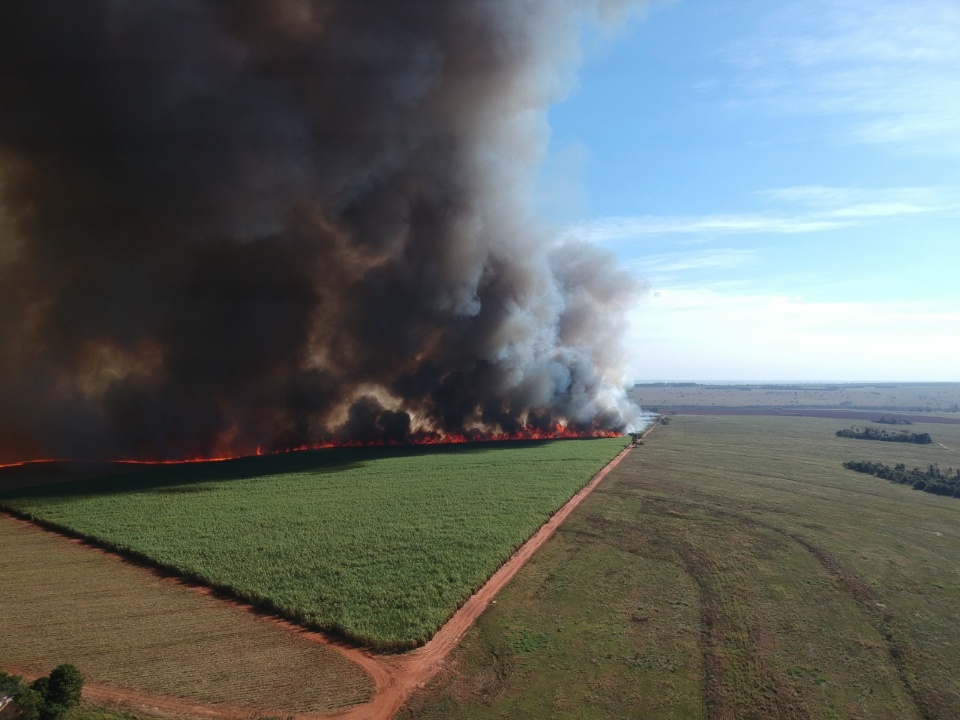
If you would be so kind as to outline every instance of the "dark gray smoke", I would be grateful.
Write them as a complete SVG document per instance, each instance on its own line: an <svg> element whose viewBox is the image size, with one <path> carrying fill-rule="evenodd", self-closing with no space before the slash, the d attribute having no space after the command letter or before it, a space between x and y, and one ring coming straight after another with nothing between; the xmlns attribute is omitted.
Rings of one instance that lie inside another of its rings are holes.
<svg viewBox="0 0 960 720"><path fill-rule="evenodd" d="M0 4L0 462L42 456L173 457L287 448L333 440L408 441L432 433L506 433L564 423L579 431L621 429L633 411L617 386L618 343L633 282L609 257L591 247L552 245L528 218L529 187L544 144L543 111L562 86L564 70L577 55L577 18L617 8L600 0L11 0Z"/></svg>

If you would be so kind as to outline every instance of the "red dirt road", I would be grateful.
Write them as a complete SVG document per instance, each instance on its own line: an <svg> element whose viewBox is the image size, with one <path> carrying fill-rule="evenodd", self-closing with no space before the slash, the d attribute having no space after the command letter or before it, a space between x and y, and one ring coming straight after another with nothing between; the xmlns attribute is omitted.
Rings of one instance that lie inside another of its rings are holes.
<svg viewBox="0 0 960 720"><path fill-rule="evenodd" d="M376 658L391 671L390 682L382 687L378 682L375 696L370 703L327 717L339 720L389 720L401 707L413 691L425 685L441 669L448 654L455 649L464 635L499 592L553 534L569 515L625 456L631 450L630 445L623 450L543 525L488 581L483 587L468 600L425 646L401 656L380 656ZM653 425L643 435L652 431Z"/></svg>
<svg viewBox="0 0 960 720"><path fill-rule="evenodd" d="M183 699L140 692L133 690L84 682L82 694L85 701L100 705L117 706L148 714L169 717L184 717L219 720L226 718L234 718L251 717L255 714L260 714L255 709L234 707L223 705L194 705ZM21 676L27 681L34 681L40 675L11 666L5 666L4 671Z"/></svg>
<svg viewBox="0 0 960 720"><path fill-rule="evenodd" d="M626 455L633 446L627 446L563 506L518 550L494 574L483 587L464 604L427 644L411 652L397 655L383 655L333 642L324 636L280 619L266 619L314 642L331 647L366 670L375 685L373 699L368 703L332 713L298 713L297 717L307 720L390 720L415 690L426 685L442 667L449 653L455 649L464 635L497 594L552 535L570 514ZM266 715L289 716L289 711L266 708L242 708L219 705L200 706L181 699L86 683L84 690L84 699L98 703L119 705L137 711L160 715L225 720ZM183 583L196 591L208 593L207 588ZM643 432L644 438L656 427L656 423ZM236 603L254 612L253 608Z"/></svg>

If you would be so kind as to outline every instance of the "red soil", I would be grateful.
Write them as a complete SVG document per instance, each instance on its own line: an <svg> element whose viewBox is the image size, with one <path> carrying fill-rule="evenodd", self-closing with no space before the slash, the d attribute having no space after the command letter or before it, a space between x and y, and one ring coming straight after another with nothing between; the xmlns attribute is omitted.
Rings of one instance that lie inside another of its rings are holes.
<svg viewBox="0 0 960 720"><path fill-rule="evenodd" d="M334 642L322 635L277 618L266 619L314 642L330 647L360 666L370 675L375 687L373 698L368 703L332 713L297 713L304 720L390 720L415 690L424 686L440 671L446 658L497 594L552 535L569 515L625 456L631 450L629 446L622 451L547 521L453 616L426 645L411 652L395 655L384 655ZM290 712L268 708L242 708L223 705L197 705L186 700L87 683L84 687L84 699L97 703L123 706L136 711L160 715L225 720L266 715L287 716ZM199 592L210 593L207 588L189 583L181 583ZM228 599L254 613L254 608ZM654 429L656 424L645 430L644 437Z"/></svg>

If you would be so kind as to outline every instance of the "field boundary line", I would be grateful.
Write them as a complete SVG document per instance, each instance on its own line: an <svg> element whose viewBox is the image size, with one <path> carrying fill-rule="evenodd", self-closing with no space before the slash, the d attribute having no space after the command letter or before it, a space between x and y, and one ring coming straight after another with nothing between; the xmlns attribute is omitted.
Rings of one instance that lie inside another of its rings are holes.
<svg viewBox="0 0 960 720"><path fill-rule="evenodd" d="M425 686L441 669L446 658L459 644L465 634L502 589L548 540L572 512L624 458L636 445L632 443L622 450L538 529L444 625L425 645L402 656L396 668L395 684L382 692L378 690L370 704L355 707L347 712L326 716L340 720L388 720L395 715L414 691ZM644 439L661 423L659 418L643 432L639 439Z"/></svg>
<svg viewBox="0 0 960 720"><path fill-rule="evenodd" d="M2 507L0 511L9 518L115 558L191 590L231 604L317 644L330 648L362 668L375 684L371 700L364 704L324 713L308 713L259 707L243 709L221 705L204 705L174 696L159 695L96 684L85 684L84 696L87 700L130 707L145 712L161 713L222 720L235 720L239 717L259 717L265 714L288 717L292 715L303 720L391 720L414 691L426 685L441 669L446 658L459 644L466 633L500 591L550 538L567 518L637 444L631 443L625 447L565 503L512 554L475 594L471 595L426 644L414 650L401 654L381 653L347 644L258 608L250 603L148 563L93 543L56 527L35 521ZM661 423L661 415L638 438L643 440Z"/></svg>
<svg viewBox="0 0 960 720"><path fill-rule="evenodd" d="M85 681L82 690L82 696L84 701L125 708L151 715L158 715L167 717L185 715L195 718L209 718L213 720L220 720L224 718L254 718L269 710L265 708L244 708L221 704L196 704L185 698L151 693L144 691L99 684ZM29 681L35 680L44 674L11 666L4 666L4 671L14 675L18 675Z"/></svg>

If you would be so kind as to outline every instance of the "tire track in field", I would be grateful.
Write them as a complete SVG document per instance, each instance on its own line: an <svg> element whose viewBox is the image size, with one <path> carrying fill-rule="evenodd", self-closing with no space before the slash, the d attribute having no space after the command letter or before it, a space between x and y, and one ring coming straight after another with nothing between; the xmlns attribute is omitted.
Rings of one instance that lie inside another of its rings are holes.
<svg viewBox="0 0 960 720"><path fill-rule="evenodd" d="M948 716L949 709L940 707L938 698L911 680L906 658L911 649L894 630L894 617L884 609L872 590L821 544L799 533L792 532L773 524L732 511L720 511L716 514L737 518L744 525L760 527L779 534L803 547L821 567L833 586L858 607L866 619L883 640L890 661L907 695L912 702L919 717L925 720L934 720Z"/></svg>
<svg viewBox="0 0 960 720"><path fill-rule="evenodd" d="M873 591L843 565L841 561L820 544L799 534L784 533L807 550L820 565L830 578L832 583L858 606L873 627L883 639L887 654L918 714L924 720L933 720L948 716L949 708L940 708L937 697L911 680L911 673L907 663L907 656L911 649L908 643L904 642L894 628L895 619L878 601Z"/></svg>
<svg viewBox="0 0 960 720"><path fill-rule="evenodd" d="M744 526L766 529L794 542L808 552L819 565L833 586L859 608L868 622L882 638L890 661L907 695L912 702L919 717L925 720L935 720L949 715L942 714L938 699L912 681L905 657L911 649L893 630L893 618L887 611L880 611L882 607L871 588L849 571L841 561L821 544L799 533L791 532L781 527L738 512L726 510L714 510L717 516L734 519Z"/></svg>
<svg viewBox="0 0 960 720"><path fill-rule="evenodd" d="M623 459L635 445L628 445L555 513L492 575L485 585L467 600L438 632L422 647L401 655L382 654L344 644L280 618L267 615L246 603L219 595L207 587L177 578L168 579L196 592L213 596L224 602L228 602L318 644L331 648L366 671L375 687L372 699L367 703L331 713L296 713L296 717L306 720L390 720L414 691L426 685L442 668L447 657L459 644L465 634L499 592L557 530L570 514ZM94 684L84 684L84 699L100 703L115 704L154 714L221 720L235 720L246 717L278 716L289 717L289 712L266 708L241 708L222 705L199 705L183 699ZM90 548L128 562L123 556L85 543ZM659 424L659 418L640 437L645 439ZM149 572L157 572L134 561L134 564ZM44 529L62 537L61 533Z"/></svg>
<svg viewBox="0 0 960 720"><path fill-rule="evenodd" d="M810 720L811 715L801 701L790 678L779 672L758 648L763 644L762 632L758 630L747 609L749 602L737 575L742 563L738 560L713 554L698 543L681 538L675 545L676 560L696 585L699 598L700 626L700 643L704 673L702 691L707 720L735 720L740 717L763 718L770 720Z"/></svg>

